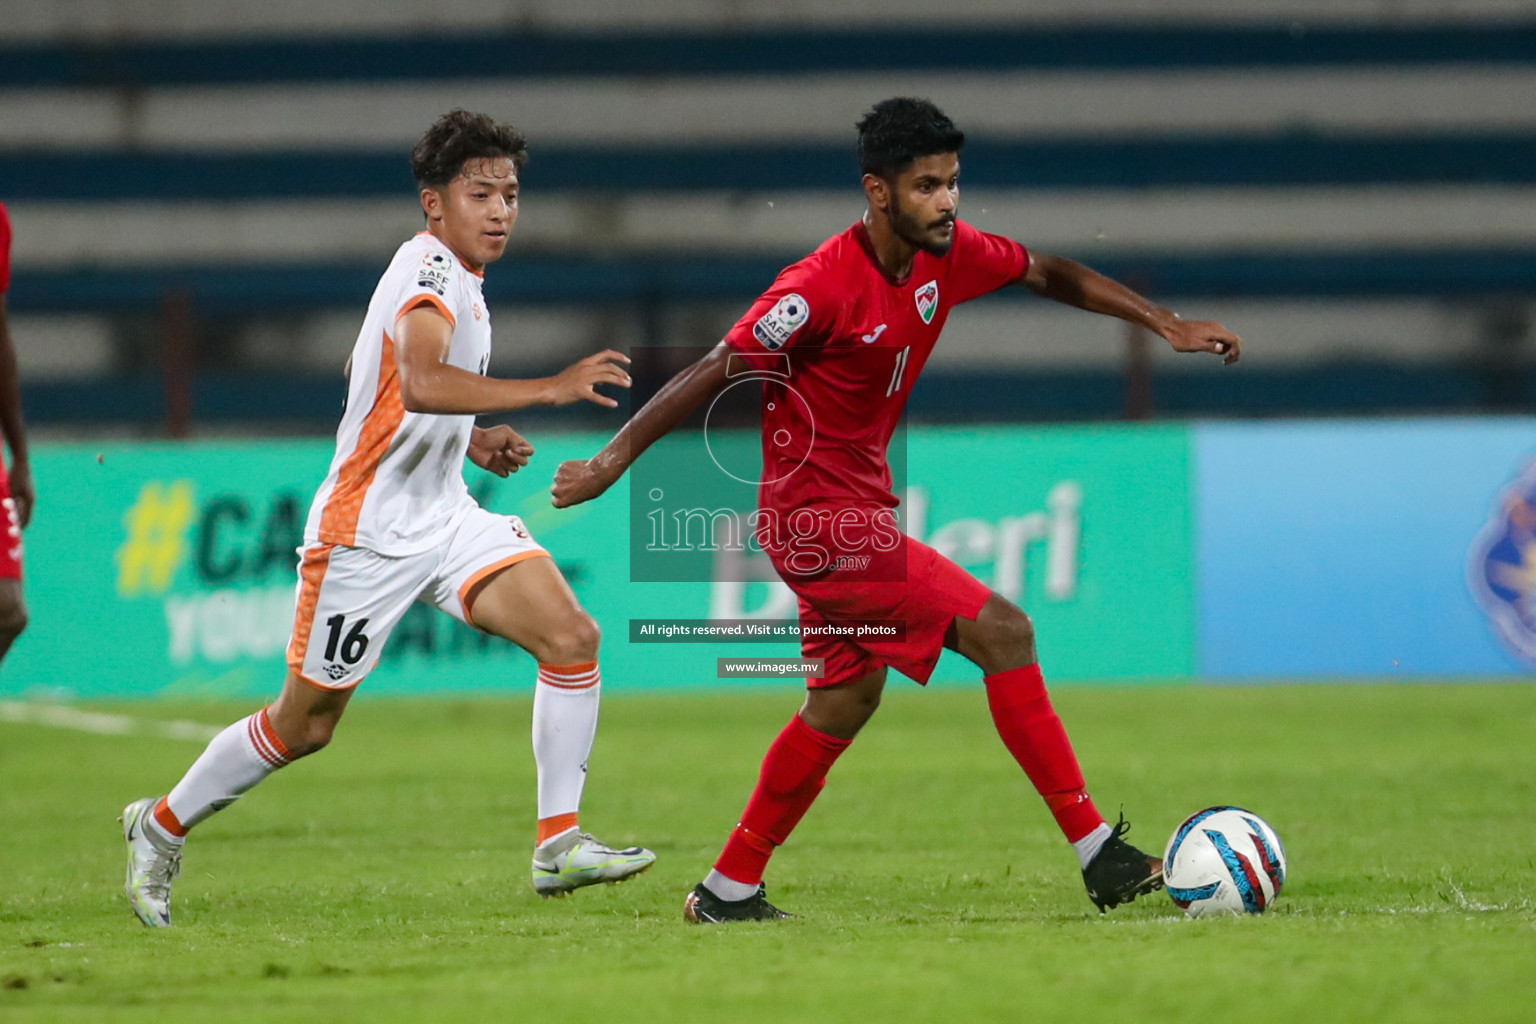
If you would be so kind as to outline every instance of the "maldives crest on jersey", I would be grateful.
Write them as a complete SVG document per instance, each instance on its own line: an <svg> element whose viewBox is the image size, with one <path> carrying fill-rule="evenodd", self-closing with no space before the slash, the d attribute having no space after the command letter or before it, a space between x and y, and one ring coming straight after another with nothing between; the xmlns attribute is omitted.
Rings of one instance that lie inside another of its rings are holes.
<svg viewBox="0 0 1536 1024"><path fill-rule="evenodd" d="M809 305L800 294L792 293L781 298L775 305L759 318L753 329L753 335L764 347L772 351L781 348L797 330L807 322L809 315Z"/></svg>
<svg viewBox="0 0 1536 1024"><path fill-rule="evenodd" d="M914 294L917 309L924 323L931 324L937 310L939 290L935 279L919 287Z"/></svg>
<svg viewBox="0 0 1536 1024"><path fill-rule="evenodd" d="M1473 545L1469 569L1469 584L1479 606L1489 616L1500 639L1524 660L1536 665L1536 463L1532 463L1519 480L1502 494L1493 514Z"/></svg>

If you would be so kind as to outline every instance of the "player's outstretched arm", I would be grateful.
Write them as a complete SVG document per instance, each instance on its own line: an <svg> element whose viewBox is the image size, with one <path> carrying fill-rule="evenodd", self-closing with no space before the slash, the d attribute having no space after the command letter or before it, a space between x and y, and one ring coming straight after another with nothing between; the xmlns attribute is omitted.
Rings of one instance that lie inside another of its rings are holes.
<svg viewBox="0 0 1536 1024"><path fill-rule="evenodd" d="M1241 339L1221 324L1213 321L1185 321L1176 314L1097 272L1072 260L1031 251L1031 264L1021 283L1040 295L1071 306L1115 317L1144 326L1165 338L1177 352L1208 352L1224 356L1224 363L1231 365L1241 357Z"/></svg>
<svg viewBox="0 0 1536 1024"><path fill-rule="evenodd" d="M557 507L572 506L599 496L618 480L632 463L657 440L672 430L704 402L726 385L731 349L723 341L706 355L673 377L640 409L592 459L567 461L558 468L552 490L552 502Z"/></svg>
<svg viewBox="0 0 1536 1024"><path fill-rule="evenodd" d="M509 380L490 378L447 364L453 326L431 307L420 307L404 314L395 324L397 360L402 405L409 412L443 414L476 414L512 411L536 405L566 405L583 399L612 409L619 402L595 390L598 385L630 386L630 377L620 364L630 361L623 354L608 350L589 356L553 377L528 380Z"/></svg>

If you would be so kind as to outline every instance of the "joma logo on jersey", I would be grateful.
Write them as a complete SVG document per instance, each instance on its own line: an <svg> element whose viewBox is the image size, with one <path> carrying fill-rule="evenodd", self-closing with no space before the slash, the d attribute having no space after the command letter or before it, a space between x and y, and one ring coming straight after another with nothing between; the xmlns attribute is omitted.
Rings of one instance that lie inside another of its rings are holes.
<svg viewBox="0 0 1536 1024"><path fill-rule="evenodd" d="M754 336L763 346L771 351L776 351L788 341L792 334L807 322L809 315L809 305L800 294L791 293L782 298L758 320L753 329Z"/></svg>
<svg viewBox="0 0 1536 1024"><path fill-rule="evenodd" d="M916 306L924 324L931 324L937 309L939 290L936 280L927 283L918 288L914 295Z"/></svg>
<svg viewBox="0 0 1536 1024"><path fill-rule="evenodd" d="M1536 665L1536 463L1532 463L1521 478L1503 494L1492 516L1474 543L1469 568L1469 584L1479 605L1492 621L1500 638L1523 659Z"/></svg>

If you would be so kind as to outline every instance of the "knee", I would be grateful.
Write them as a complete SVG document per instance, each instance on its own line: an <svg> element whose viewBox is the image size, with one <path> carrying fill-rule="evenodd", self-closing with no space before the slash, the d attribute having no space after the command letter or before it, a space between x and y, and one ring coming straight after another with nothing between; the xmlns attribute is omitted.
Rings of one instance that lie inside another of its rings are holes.
<svg viewBox="0 0 1536 1024"><path fill-rule="evenodd" d="M989 610L981 637L981 666L988 672L1002 671L1036 662L1035 632L1031 619L1021 608L993 599L998 604Z"/></svg>
<svg viewBox="0 0 1536 1024"><path fill-rule="evenodd" d="M317 716L308 718L305 721L298 747L289 749L294 759L310 755L324 749L332 740L338 720L334 718Z"/></svg>
<svg viewBox="0 0 1536 1024"><path fill-rule="evenodd" d="M837 738L851 740L856 736L874 715L880 704L880 696L860 694L821 708L811 716L802 716L815 728Z"/></svg>
<svg viewBox="0 0 1536 1024"><path fill-rule="evenodd" d="M883 694L883 688L878 689L860 690L851 695L853 699L850 705L850 713L858 718L858 724L862 725L870 719L880 706Z"/></svg>
<svg viewBox="0 0 1536 1024"><path fill-rule="evenodd" d="M601 631L595 620L583 611L573 616L558 629L553 631L544 638L537 656L542 663L555 665L573 665L597 660L601 639Z"/></svg>
<svg viewBox="0 0 1536 1024"><path fill-rule="evenodd" d="M880 705L883 692L883 676L876 681L866 681L846 687L811 690L801 713L802 720L813 728L841 739L852 739L872 717Z"/></svg>
<svg viewBox="0 0 1536 1024"><path fill-rule="evenodd" d="M296 760L319 751L330 743L340 718L340 714L328 712L315 713L299 708L283 707L281 700L268 709L268 721L286 748L290 760Z"/></svg>

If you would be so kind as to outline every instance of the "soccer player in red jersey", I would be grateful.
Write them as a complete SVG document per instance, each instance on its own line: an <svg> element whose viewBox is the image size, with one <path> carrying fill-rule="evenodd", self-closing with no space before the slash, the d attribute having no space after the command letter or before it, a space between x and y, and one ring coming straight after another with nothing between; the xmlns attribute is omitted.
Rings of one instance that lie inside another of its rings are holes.
<svg viewBox="0 0 1536 1024"><path fill-rule="evenodd" d="M804 639L803 656L825 659L825 675L809 681L806 703L769 747L756 788L714 868L686 899L685 918L698 924L786 917L766 899L762 879L768 859L809 809L833 764L877 708L889 667L925 684L945 646L958 651L982 670L995 728L1076 850L1090 899L1102 911L1161 886L1161 862L1124 841L1125 820L1111 828L1095 808L1061 721L1046 694L1029 617L941 554L897 532L887 448L908 397L954 305L1017 283L1053 300L1145 326L1182 352L1213 352L1233 364L1240 355L1241 339L1216 322L1190 322L1084 266L978 230L956 218L962 133L933 103L900 97L879 103L858 125L862 183L869 204L862 220L783 272L714 350L670 380L595 457L561 465L552 490L554 505L567 507L600 495L654 442L727 385L743 362L763 375L763 473L754 525L761 545L798 598L802 629L839 621L904 621L906 633L891 640Z"/></svg>
<svg viewBox="0 0 1536 1024"><path fill-rule="evenodd" d="M10 275L11 227L6 207L0 203L0 431L10 449L11 459L9 473L0 459L0 659L28 624L21 582L22 532L29 523L35 496L32 482L19 387L15 353L9 330L6 301Z"/></svg>

